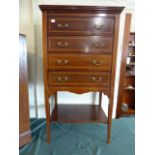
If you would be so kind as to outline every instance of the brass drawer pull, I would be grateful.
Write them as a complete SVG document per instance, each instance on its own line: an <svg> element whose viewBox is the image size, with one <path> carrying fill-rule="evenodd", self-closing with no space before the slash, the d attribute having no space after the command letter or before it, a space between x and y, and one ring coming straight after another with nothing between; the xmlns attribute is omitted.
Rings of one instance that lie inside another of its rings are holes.
<svg viewBox="0 0 155 155"><path fill-rule="evenodd" d="M57 60L57 64L61 65L65 65L68 64L69 61L67 60Z"/></svg>
<svg viewBox="0 0 155 155"><path fill-rule="evenodd" d="M57 81L60 82L67 82L69 78L67 76L63 77L59 76L58 78L57 76Z"/></svg>
<svg viewBox="0 0 155 155"><path fill-rule="evenodd" d="M69 27L69 24L65 23L66 24L57 24L57 27L61 28L65 28Z"/></svg>
<svg viewBox="0 0 155 155"><path fill-rule="evenodd" d="M102 61L93 59L92 62L93 65L100 66L102 63Z"/></svg>
<svg viewBox="0 0 155 155"><path fill-rule="evenodd" d="M94 43L94 46L97 48L103 48L105 46L104 42L97 42L99 43Z"/></svg>
<svg viewBox="0 0 155 155"><path fill-rule="evenodd" d="M63 42L65 43L59 42L58 41L57 45L62 48L64 48L68 46L68 42Z"/></svg>
<svg viewBox="0 0 155 155"><path fill-rule="evenodd" d="M95 77L92 77L91 79L92 81L98 83L96 82L101 82L102 81L102 77L97 77L99 78Z"/></svg>
<svg viewBox="0 0 155 155"><path fill-rule="evenodd" d="M97 30L101 30L104 26L104 24L95 24L95 27Z"/></svg>

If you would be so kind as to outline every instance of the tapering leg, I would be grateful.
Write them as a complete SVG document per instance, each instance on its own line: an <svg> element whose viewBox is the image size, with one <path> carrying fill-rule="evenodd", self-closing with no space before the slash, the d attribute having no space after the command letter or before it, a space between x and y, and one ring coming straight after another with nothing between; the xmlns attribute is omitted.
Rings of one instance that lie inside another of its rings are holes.
<svg viewBox="0 0 155 155"><path fill-rule="evenodd" d="M47 142L50 143L50 108L49 99L48 95L45 95L45 104L46 116L46 120L47 134Z"/></svg>
<svg viewBox="0 0 155 155"><path fill-rule="evenodd" d="M111 131L112 121L112 117L113 103L113 98L110 97L110 99L108 107L108 118L107 131L107 143L110 144L111 138Z"/></svg>
<svg viewBox="0 0 155 155"><path fill-rule="evenodd" d="M102 92L99 92L99 105L101 108L102 100Z"/></svg>

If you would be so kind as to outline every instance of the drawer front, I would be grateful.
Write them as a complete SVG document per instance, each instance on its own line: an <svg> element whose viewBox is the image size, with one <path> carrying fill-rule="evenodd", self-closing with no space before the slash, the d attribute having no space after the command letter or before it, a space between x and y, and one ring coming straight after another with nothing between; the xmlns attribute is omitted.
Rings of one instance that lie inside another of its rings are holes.
<svg viewBox="0 0 155 155"><path fill-rule="evenodd" d="M111 71L112 55L110 54L48 54L48 67L49 69L62 70L94 70Z"/></svg>
<svg viewBox="0 0 155 155"><path fill-rule="evenodd" d="M48 77L49 85L54 86L71 86L76 85L81 86L92 85L97 86L104 85L109 86L110 84L110 73L108 72L87 72L89 73L82 72L52 72L53 71L49 72Z"/></svg>
<svg viewBox="0 0 155 155"><path fill-rule="evenodd" d="M86 53L112 53L113 49L113 38L109 37L95 36L60 36L50 36L52 37L48 37L48 52L54 52L52 53L59 52L71 52L81 53L79 52Z"/></svg>
<svg viewBox="0 0 155 155"><path fill-rule="evenodd" d="M114 17L97 17L98 15L95 16L86 14L80 15L82 16L75 14L70 15L72 14L65 15L61 14L55 14L51 15L48 15L48 19L47 20L48 24L47 30L48 28L48 33L57 34L61 33L61 35L66 34L72 34L70 35L77 34L87 34L92 35L97 34L113 36L114 32L114 24L115 20Z"/></svg>

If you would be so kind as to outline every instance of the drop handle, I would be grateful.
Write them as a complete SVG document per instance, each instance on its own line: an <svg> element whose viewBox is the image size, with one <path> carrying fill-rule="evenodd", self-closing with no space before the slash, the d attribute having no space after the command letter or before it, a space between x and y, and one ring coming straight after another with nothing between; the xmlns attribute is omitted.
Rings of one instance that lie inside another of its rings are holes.
<svg viewBox="0 0 155 155"><path fill-rule="evenodd" d="M104 24L95 24L95 27L97 30L101 30L104 26Z"/></svg>
<svg viewBox="0 0 155 155"><path fill-rule="evenodd" d="M91 79L92 81L98 83L96 82L101 82L102 81L102 77L92 77Z"/></svg>
<svg viewBox="0 0 155 155"><path fill-rule="evenodd" d="M60 82L67 82L69 78L67 76L63 77L59 76L58 78L57 76L57 81Z"/></svg>
<svg viewBox="0 0 155 155"><path fill-rule="evenodd" d="M100 66L103 62L99 60L93 59L92 62L93 65Z"/></svg>
<svg viewBox="0 0 155 155"><path fill-rule="evenodd" d="M57 45L62 48L64 48L68 46L69 45L68 42L63 42L65 43L60 42L57 42Z"/></svg>
<svg viewBox="0 0 155 155"><path fill-rule="evenodd" d="M102 41L98 42L97 42L93 44L96 48L103 48L105 45L106 44Z"/></svg>
<svg viewBox="0 0 155 155"><path fill-rule="evenodd" d="M68 23L62 24L58 23L60 24L57 24L57 27L62 28L68 28L69 26L69 24Z"/></svg>
<svg viewBox="0 0 155 155"><path fill-rule="evenodd" d="M59 65L64 65L68 64L69 61L67 60L58 60L57 63Z"/></svg>

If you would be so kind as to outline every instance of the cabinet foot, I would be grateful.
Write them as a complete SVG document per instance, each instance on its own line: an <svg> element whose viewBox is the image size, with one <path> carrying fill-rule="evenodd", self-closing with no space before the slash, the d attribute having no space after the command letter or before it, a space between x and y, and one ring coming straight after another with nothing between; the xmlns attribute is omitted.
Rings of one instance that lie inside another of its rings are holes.
<svg viewBox="0 0 155 155"><path fill-rule="evenodd" d="M107 132L107 143L110 144L111 140L111 125L110 127L108 123Z"/></svg>
<svg viewBox="0 0 155 155"><path fill-rule="evenodd" d="M49 97L47 96L45 96L45 104L46 116L46 120L47 134L47 142L50 143L50 110Z"/></svg>

